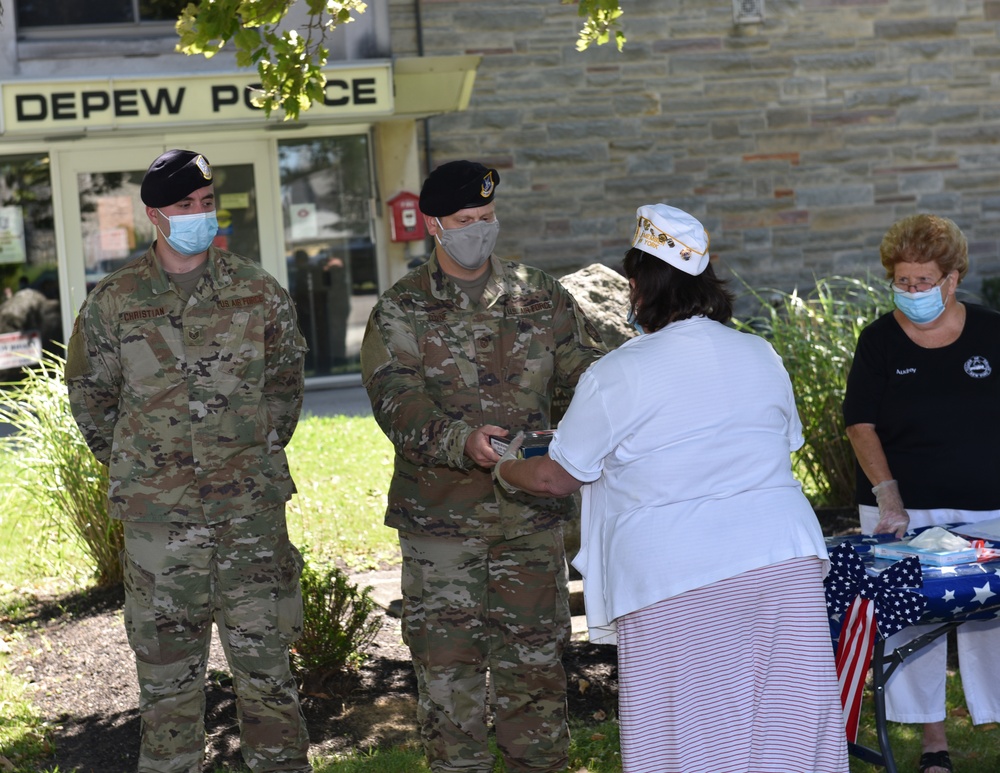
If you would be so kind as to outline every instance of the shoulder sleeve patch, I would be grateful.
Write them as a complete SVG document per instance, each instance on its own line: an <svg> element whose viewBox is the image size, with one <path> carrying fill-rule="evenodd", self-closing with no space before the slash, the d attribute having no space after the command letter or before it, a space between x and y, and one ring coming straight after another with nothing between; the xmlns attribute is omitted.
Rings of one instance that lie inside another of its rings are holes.
<svg viewBox="0 0 1000 773"><path fill-rule="evenodd" d="M379 327L375 322L374 313L369 319L363 339L360 355L360 359L362 374L362 381L366 384L375 373L391 361L392 357L386 345Z"/></svg>
<svg viewBox="0 0 1000 773"><path fill-rule="evenodd" d="M67 350L67 357L65 367L65 379L71 379L85 376L90 373L90 364L87 355L86 346L86 340L82 330L78 329L71 336Z"/></svg>

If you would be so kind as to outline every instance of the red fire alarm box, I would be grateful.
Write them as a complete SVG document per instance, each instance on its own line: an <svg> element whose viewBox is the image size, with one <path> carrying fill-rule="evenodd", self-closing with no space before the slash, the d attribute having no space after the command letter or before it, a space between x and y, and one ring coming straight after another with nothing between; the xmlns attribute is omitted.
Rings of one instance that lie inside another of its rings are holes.
<svg viewBox="0 0 1000 773"><path fill-rule="evenodd" d="M391 241L396 242L403 242L419 240L425 238L425 231L424 222L418 207L419 197L411 192L404 191L397 194L386 202L390 211L391 233Z"/></svg>

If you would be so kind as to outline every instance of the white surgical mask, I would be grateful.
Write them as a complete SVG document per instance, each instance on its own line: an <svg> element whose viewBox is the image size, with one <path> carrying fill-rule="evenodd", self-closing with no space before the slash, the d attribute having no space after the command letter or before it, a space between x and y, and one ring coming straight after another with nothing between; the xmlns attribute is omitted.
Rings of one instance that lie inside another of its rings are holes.
<svg viewBox="0 0 1000 773"><path fill-rule="evenodd" d="M495 218L490 221L478 220L464 227L452 229L445 229L438 218L437 223L440 231L435 237L444 250L458 265L468 270L474 270L482 266L490 257L497 241L500 223Z"/></svg>
<svg viewBox="0 0 1000 773"><path fill-rule="evenodd" d="M195 255L206 251L212 243L218 231L218 223L215 211L183 215L167 216L162 211L157 210L162 217L170 224L170 235L164 237L170 246L179 253L186 255ZM163 235L162 230L157 226L158 231Z"/></svg>

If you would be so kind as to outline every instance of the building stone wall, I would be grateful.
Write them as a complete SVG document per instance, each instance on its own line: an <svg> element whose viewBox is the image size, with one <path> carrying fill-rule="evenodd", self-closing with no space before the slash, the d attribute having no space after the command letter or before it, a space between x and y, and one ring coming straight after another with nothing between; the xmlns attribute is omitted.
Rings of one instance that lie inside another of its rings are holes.
<svg viewBox="0 0 1000 773"><path fill-rule="evenodd" d="M460 157L476 158L499 169L500 251L560 275L595 262L617 266L631 236L636 206L661 200L688 210L706 224L718 264L758 287L807 288L817 276L879 274L877 246L887 227L901 216L924 210L952 217L970 238L972 268L964 289L977 293L982 278L1000 273L1000 0L766 0L763 24L734 25L732 0L622 0L627 41L621 54L611 44L577 52L577 7L550 0L390 0L394 55L480 53L483 57L468 111L426 121L431 166Z"/></svg>

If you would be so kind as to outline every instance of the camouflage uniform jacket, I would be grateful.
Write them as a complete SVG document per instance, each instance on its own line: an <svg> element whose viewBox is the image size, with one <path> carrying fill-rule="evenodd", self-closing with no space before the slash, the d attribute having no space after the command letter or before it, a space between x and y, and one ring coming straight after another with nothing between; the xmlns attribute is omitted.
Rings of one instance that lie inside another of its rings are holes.
<svg viewBox="0 0 1000 773"><path fill-rule="evenodd" d="M553 527L569 514L571 501L509 494L494 486L489 470L477 467L464 453L465 442L475 428L491 423L512 431L549 429L552 390L556 384L573 387L584 370L604 352L600 337L565 288L541 270L491 257L492 275L477 305L441 271L436 258L410 272L381 296L370 317L361 352L362 373L376 420L395 448L394 472L388 497L385 525L406 531L448 537L497 533L509 539Z"/></svg>
<svg viewBox="0 0 1000 773"><path fill-rule="evenodd" d="M208 267L186 303L163 272L151 248L145 255L103 279L86 299L75 322L67 354L66 377L75 420L97 459L110 466L109 510L112 517L132 521L220 522L239 512L248 513L273 507L295 493L284 450L296 426L303 398L304 344L290 297L273 278L250 260L212 247L209 252Z"/></svg>

